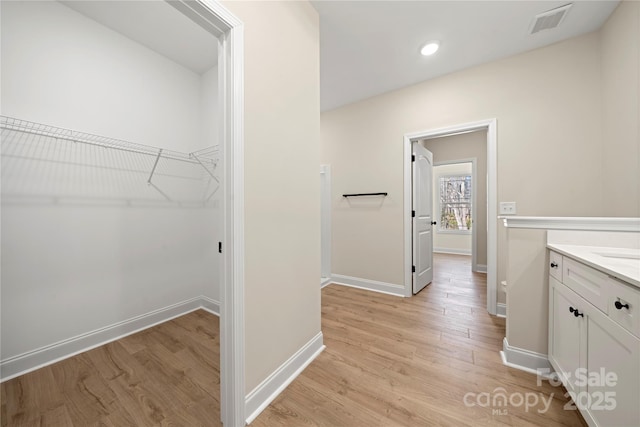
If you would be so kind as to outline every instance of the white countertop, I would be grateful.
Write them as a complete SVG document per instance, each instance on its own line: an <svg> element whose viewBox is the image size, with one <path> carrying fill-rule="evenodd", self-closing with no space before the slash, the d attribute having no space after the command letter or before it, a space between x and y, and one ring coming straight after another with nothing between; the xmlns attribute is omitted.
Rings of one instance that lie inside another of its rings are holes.
<svg viewBox="0 0 640 427"><path fill-rule="evenodd" d="M640 249L603 247L550 243L546 245L550 249L588 265L607 274L640 288Z"/></svg>

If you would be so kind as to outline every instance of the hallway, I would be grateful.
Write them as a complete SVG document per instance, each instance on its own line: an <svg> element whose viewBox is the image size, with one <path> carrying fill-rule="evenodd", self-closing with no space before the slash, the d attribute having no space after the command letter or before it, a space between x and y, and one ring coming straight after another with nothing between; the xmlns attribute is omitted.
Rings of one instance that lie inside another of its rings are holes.
<svg viewBox="0 0 640 427"><path fill-rule="evenodd" d="M457 426L498 425L585 426L578 412L565 410L564 388L552 387L545 381L538 387L534 375L503 366L499 354L505 332L505 319L489 316L486 311L486 274L471 273L469 256L434 254L434 282L413 298L403 298L335 285L328 286L322 290L322 326L326 349L251 425L260 427L283 426L417 426L446 425ZM507 396L537 396L539 404L526 410L524 404L500 406L500 401L481 406L478 396L502 394ZM543 398L551 402L547 412L544 408Z"/></svg>

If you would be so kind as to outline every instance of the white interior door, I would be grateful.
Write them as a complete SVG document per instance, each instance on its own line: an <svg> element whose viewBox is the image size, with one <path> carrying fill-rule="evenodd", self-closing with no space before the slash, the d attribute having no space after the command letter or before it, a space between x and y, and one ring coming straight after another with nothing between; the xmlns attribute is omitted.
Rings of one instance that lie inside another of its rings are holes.
<svg viewBox="0 0 640 427"><path fill-rule="evenodd" d="M413 230L413 294L417 293L432 281L433 277L433 240L432 227L435 223L432 217L433 165L433 154L417 142L412 142L412 148L413 156L412 160L413 198L412 214L413 218L412 224Z"/></svg>

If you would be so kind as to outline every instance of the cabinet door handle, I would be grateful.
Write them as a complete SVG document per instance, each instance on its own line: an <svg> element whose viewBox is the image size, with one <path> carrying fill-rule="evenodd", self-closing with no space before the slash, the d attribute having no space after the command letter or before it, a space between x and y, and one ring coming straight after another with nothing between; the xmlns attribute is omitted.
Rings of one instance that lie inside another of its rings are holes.
<svg viewBox="0 0 640 427"><path fill-rule="evenodd" d="M574 314L575 317L579 317L580 316L584 317L584 315L583 313L579 313L578 309L571 307L569 307L569 311Z"/></svg>
<svg viewBox="0 0 640 427"><path fill-rule="evenodd" d="M629 303L623 304L619 301L615 301L614 306L615 304L616 309L621 310L623 308L629 309Z"/></svg>
<svg viewBox="0 0 640 427"><path fill-rule="evenodd" d="M551 262L550 266L552 267L550 268L557 268L558 266L558 264L554 262Z"/></svg>

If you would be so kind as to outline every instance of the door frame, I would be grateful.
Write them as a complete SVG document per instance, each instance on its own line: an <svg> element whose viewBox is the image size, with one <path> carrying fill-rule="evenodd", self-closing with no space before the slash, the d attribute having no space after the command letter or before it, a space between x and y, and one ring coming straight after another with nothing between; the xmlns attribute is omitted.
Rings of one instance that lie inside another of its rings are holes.
<svg viewBox="0 0 640 427"><path fill-rule="evenodd" d="M220 3L212 0L167 0L168 3L218 38L218 83L221 111L218 121L222 156L221 164L223 178L222 195L223 226L220 300L220 365L221 420L226 427L240 427L246 424L245 416L244 321L244 134L244 24Z"/></svg>
<svg viewBox="0 0 640 427"><path fill-rule="evenodd" d="M434 162L434 168L438 166L447 165L466 163L471 163L472 167L471 180L472 178L472 199L471 203L472 207L472 214L477 207L477 158L473 157L474 158L465 158L438 162ZM471 234L472 238L471 246L472 266L472 271L476 272L478 271L477 258L477 252L476 248L477 242L477 227L472 226ZM436 175L434 173L434 188L435 186L435 179Z"/></svg>
<svg viewBox="0 0 640 427"><path fill-rule="evenodd" d="M405 281L404 285L406 297L412 297L412 273L411 268L413 264L411 213L412 199L411 154L412 142L439 136L445 136L479 130L487 130L487 224L488 228L487 235L487 311L493 315L497 315L497 118L484 120L405 134L403 138L404 188L404 261Z"/></svg>
<svg viewBox="0 0 640 427"><path fill-rule="evenodd" d="M331 195L331 165L320 165L321 193L321 269L320 286L324 287L331 283Z"/></svg>

